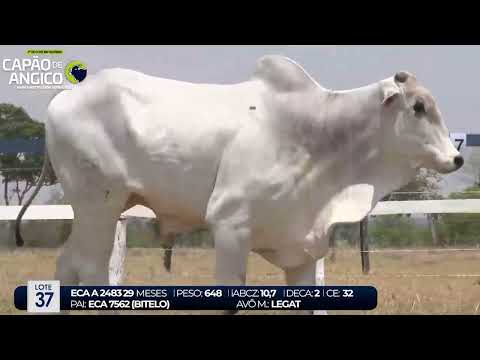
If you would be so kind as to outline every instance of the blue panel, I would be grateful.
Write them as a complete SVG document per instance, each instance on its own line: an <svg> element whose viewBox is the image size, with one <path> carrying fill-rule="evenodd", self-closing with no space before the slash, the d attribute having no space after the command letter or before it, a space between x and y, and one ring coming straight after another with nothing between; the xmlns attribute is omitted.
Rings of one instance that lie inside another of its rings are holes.
<svg viewBox="0 0 480 360"><path fill-rule="evenodd" d="M12 154L21 153L44 154L44 145L45 147L44 139L35 140L19 139L13 139L9 140L0 140L0 153L6 154L7 153Z"/></svg>
<svg viewBox="0 0 480 360"><path fill-rule="evenodd" d="M467 134L466 137L466 146L480 146L480 134Z"/></svg>

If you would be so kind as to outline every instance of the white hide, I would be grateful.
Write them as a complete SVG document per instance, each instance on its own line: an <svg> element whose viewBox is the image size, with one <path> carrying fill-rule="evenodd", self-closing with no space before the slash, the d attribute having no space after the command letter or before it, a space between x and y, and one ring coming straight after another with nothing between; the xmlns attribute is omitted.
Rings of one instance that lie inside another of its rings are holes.
<svg viewBox="0 0 480 360"><path fill-rule="evenodd" d="M88 78L73 90L63 92L55 97L48 109L47 144L52 164L75 213L74 231L59 262L58 276L66 281L100 283L108 278L103 263L111 251L116 220L132 196L138 203L149 206L167 224L167 232L186 230L207 223L214 232L217 255L217 281L224 284L245 282L246 258L251 249L284 270L291 284L315 284L315 260L325 257L328 246L328 236L334 223L360 221L384 195L409 181L421 165L446 172L455 170L452 159L458 155L435 108L436 122L412 115L411 104L416 87L413 82L399 83L392 77L364 87L347 91L334 91L323 88L294 61L280 56L266 56L259 61L251 79L242 83L229 85L195 84L157 78L126 69L108 69Z"/></svg>

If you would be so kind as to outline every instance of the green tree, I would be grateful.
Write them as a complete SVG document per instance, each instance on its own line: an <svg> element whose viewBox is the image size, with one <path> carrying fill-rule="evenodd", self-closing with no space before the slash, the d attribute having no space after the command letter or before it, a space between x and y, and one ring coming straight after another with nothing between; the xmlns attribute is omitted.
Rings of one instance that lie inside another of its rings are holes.
<svg viewBox="0 0 480 360"><path fill-rule="evenodd" d="M14 154L0 153L0 172L4 189L4 196L5 204L8 206L15 195L18 205L22 204L25 195L37 182L41 172L44 156L42 155L23 153ZM0 106L0 140L23 139L32 140L45 139L45 134L44 125L32 119L23 108L10 104L2 103ZM45 184L50 185L55 184L56 180L52 170L46 179ZM9 188L9 184L13 184L13 189Z"/></svg>
<svg viewBox="0 0 480 360"><path fill-rule="evenodd" d="M480 236L480 214L473 213L471 214L447 214L443 215L443 231L451 244L456 245L463 244L465 245L480 244L479 234ZM453 193L449 194L449 198L454 199L480 199L480 180L478 176L473 185L465 188L463 192Z"/></svg>
<svg viewBox="0 0 480 360"><path fill-rule="evenodd" d="M441 176L435 171L431 169L425 169L423 168L419 170L414 179L407 184L384 197L383 200L417 200L438 199L442 199L442 197L439 193Z"/></svg>
<svg viewBox="0 0 480 360"><path fill-rule="evenodd" d="M406 200L426 200L443 199L442 195L439 193L441 176L434 170L423 168L419 170L414 179L407 184L384 197L382 200L395 200L399 201ZM409 236L417 242L426 243L425 233L419 230L416 232L409 231L407 235L407 225L417 228L418 226L413 222L406 222L402 220L402 217L410 218L410 214L403 215L383 216L381 220L379 221L375 230L377 237L382 244L386 244L387 232L391 238L400 236L403 230L405 236ZM437 245L443 241L438 230L438 223L441 218L439 214L426 214L433 245ZM397 230L388 229L391 226L395 226ZM394 240L394 244L401 244Z"/></svg>
<svg viewBox="0 0 480 360"><path fill-rule="evenodd" d="M369 240L375 245L379 247L403 247L424 246L429 245L432 239L429 230L418 226L413 219L396 215L378 217L375 222L372 222L369 228Z"/></svg>
<svg viewBox="0 0 480 360"><path fill-rule="evenodd" d="M466 155L466 160L464 165L459 172L463 174L463 175L472 179L472 184L474 185L480 182L480 147L472 147Z"/></svg>
<svg viewBox="0 0 480 360"><path fill-rule="evenodd" d="M442 216L443 220L443 225L442 230L451 245L468 245L466 246L478 245L480 242L479 236L480 232L480 214L446 214ZM464 175L472 179L472 185L467 187L461 192L454 192L449 195L450 199L480 199L480 148L471 148L465 164L461 170Z"/></svg>

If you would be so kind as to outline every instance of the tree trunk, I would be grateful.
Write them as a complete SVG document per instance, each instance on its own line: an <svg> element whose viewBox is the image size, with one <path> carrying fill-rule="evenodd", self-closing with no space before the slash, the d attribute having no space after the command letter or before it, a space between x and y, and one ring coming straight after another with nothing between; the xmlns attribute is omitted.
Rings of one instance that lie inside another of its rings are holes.
<svg viewBox="0 0 480 360"><path fill-rule="evenodd" d="M15 190L17 195L18 203L19 206L20 204L20 194L19 185L19 181L20 180L16 179L16 190Z"/></svg>
<svg viewBox="0 0 480 360"><path fill-rule="evenodd" d="M4 177L4 194L5 204L8 205L9 205L8 194L8 175Z"/></svg>
<svg viewBox="0 0 480 360"><path fill-rule="evenodd" d="M17 205L22 205L25 194L32 188L33 184L28 181L27 181L25 185L25 187L23 191L22 191L20 196L19 197L19 204Z"/></svg>

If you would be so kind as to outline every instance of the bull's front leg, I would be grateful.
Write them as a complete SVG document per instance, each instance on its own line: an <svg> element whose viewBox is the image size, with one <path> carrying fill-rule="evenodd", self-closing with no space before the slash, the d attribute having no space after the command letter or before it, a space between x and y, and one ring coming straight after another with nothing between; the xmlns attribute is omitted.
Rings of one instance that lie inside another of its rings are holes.
<svg viewBox="0 0 480 360"><path fill-rule="evenodd" d="M250 230L245 227L239 227L228 225L219 225L214 227L214 231L216 258L216 280L218 285L244 286L246 282L246 276L248 256L250 249ZM238 310L226 310L224 314L232 315L238 312Z"/></svg>
<svg viewBox="0 0 480 360"><path fill-rule="evenodd" d="M325 286L324 275L324 258L316 260L312 260L298 267L285 269L286 281L287 285L292 286ZM325 315L328 313L324 310L306 310L300 312L308 315Z"/></svg>

